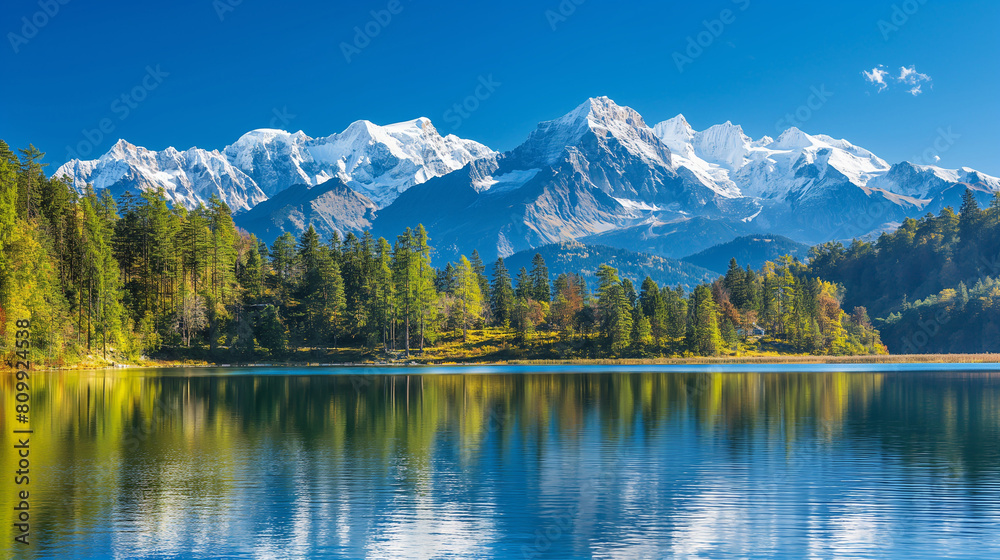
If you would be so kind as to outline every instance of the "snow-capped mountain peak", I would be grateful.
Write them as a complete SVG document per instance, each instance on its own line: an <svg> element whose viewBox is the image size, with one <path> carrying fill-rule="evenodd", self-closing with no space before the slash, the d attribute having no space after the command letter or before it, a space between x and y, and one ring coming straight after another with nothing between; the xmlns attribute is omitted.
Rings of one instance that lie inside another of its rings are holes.
<svg viewBox="0 0 1000 560"><path fill-rule="evenodd" d="M958 185L980 191L1000 193L1000 178L993 177L967 167L956 169L945 169L937 166L921 165L904 162L892 166L888 171L872 178L867 186L920 200L932 200L953 186Z"/></svg>
<svg viewBox="0 0 1000 560"><path fill-rule="evenodd" d="M223 152L232 164L252 177L265 193L269 197L295 183L313 184L317 181L321 181L322 177L314 177L302 170L302 164L311 159L302 147L310 138L301 131L293 134L286 131L274 129L257 129L244 134L233 144L225 148Z"/></svg>
<svg viewBox="0 0 1000 560"><path fill-rule="evenodd" d="M839 140L823 135L810 135L795 127L785 130L776 140L767 136L755 141L745 133L741 127L728 121L699 132L688 132L684 127L681 118L676 117L655 126L654 131L673 151L677 165L693 172L706 182L714 182L716 190L726 190L737 195L764 199L783 198L793 191L801 197L815 185L827 180L834 181L846 180L858 186L865 186L871 178L887 172L890 166L872 153L845 140ZM802 171L803 166L816 166L816 171L807 173Z"/></svg>
<svg viewBox="0 0 1000 560"><path fill-rule="evenodd" d="M630 107L620 106L608 97L598 97L589 99L568 116L584 115L591 126L613 126L620 123L637 128L648 128L641 115Z"/></svg>
<svg viewBox="0 0 1000 560"><path fill-rule="evenodd" d="M307 141L305 147L314 174L323 180L336 176L355 189L369 197L381 208L389 204L401 193L413 186L458 169L475 160L495 155L493 151L479 143L462 139L454 135L441 136L427 117L380 127L368 121L358 121L352 124L342 133Z"/></svg>
<svg viewBox="0 0 1000 560"><path fill-rule="evenodd" d="M803 149L815 145L815 141L812 137L796 127L790 127L783 132L771 146L774 149L781 149L788 150Z"/></svg>
<svg viewBox="0 0 1000 560"><path fill-rule="evenodd" d="M740 127L734 126L729 122L711 128L703 132L697 132L682 114L658 124L653 128L654 133L672 152L672 162L675 167L686 169L695 175L703 184L724 197L733 198L740 196L740 190L728 176L728 168L735 164L719 164L732 160L742 162L742 157L745 151L739 145L739 140L745 136Z"/></svg>
<svg viewBox="0 0 1000 560"><path fill-rule="evenodd" d="M732 124L729 120L724 123L713 126L702 132L696 133L693 140L695 150L702 158L711 163L722 165L732 170L738 169L743 166L751 147L752 141L744 132L741 126Z"/></svg>
<svg viewBox="0 0 1000 560"><path fill-rule="evenodd" d="M612 140L629 153L652 165L667 168L671 167L669 150L645 122L640 114L633 109L618 105L606 96L589 99L569 113L557 119L540 123L537 129L531 134L526 142L516 149L515 153L532 161L532 167L541 167L553 164L567 157L568 150L577 149L595 137L598 145L606 146Z"/></svg>
<svg viewBox="0 0 1000 560"><path fill-rule="evenodd" d="M170 148L156 152L120 139L100 159L88 161L72 160L60 167L53 176L68 176L76 189L82 192L89 183L97 190L110 189L116 197L123 191L145 191L162 189L169 202L191 208L206 203L215 195L237 212L247 210L267 198L250 177L235 167L219 152L193 148L183 152Z"/></svg>
<svg viewBox="0 0 1000 560"><path fill-rule="evenodd" d="M678 115L666 121L661 122L654 127L654 132L667 146L674 154L681 155L688 158L687 152L692 149L692 144L696 132L691 126L682 114Z"/></svg>
<svg viewBox="0 0 1000 560"><path fill-rule="evenodd" d="M157 152L120 140L104 155L93 161L69 161L56 172L69 177L80 191L90 182L95 188L140 189L163 188L171 202L191 207L205 202L216 193L236 211L243 211L294 184L317 185L336 177L381 206L389 204L402 192L411 187L460 168L472 161L493 155L493 151L481 144L451 135L442 137L426 117L384 126L365 121L354 122L342 133L315 139L300 131L292 133L283 130L263 128L247 132L222 151L193 148L183 152L170 147ZM226 185L234 185L229 193Z"/></svg>
<svg viewBox="0 0 1000 560"><path fill-rule="evenodd" d="M109 153L124 153L135 150L136 146L130 143L123 139L118 139L112 147Z"/></svg>

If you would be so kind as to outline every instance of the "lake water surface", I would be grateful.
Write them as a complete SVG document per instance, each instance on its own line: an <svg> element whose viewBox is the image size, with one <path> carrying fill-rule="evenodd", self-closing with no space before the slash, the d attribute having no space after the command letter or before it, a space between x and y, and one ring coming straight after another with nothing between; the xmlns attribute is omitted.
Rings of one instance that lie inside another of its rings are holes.
<svg viewBox="0 0 1000 560"><path fill-rule="evenodd" d="M867 366L589 367L425 369L275 368L140 370L33 373L30 449L30 547L14 544L16 445L12 377L0 378L4 396L0 418L0 519L4 528L0 557L44 558L1000 558L1000 370L995 366Z"/></svg>

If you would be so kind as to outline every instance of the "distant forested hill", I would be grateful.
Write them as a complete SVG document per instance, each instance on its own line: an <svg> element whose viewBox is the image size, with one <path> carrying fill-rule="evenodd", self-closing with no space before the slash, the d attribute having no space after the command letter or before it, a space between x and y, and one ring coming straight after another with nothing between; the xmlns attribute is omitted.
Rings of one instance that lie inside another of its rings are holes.
<svg viewBox="0 0 1000 560"><path fill-rule="evenodd" d="M738 238L726 243L714 246L701 252L684 258L683 261L693 264L720 274L725 272L728 268L730 259L735 258L741 266L749 266L755 269L761 268L766 262L775 260L782 256L790 255L804 261L809 255L810 247L783 236L773 235L752 235Z"/></svg>
<svg viewBox="0 0 1000 560"><path fill-rule="evenodd" d="M679 284L689 290L701 283L711 282L718 274L687 262L600 245L585 245L575 242L546 245L537 249L519 252L505 259L507 268L514 274L522 267L530 271L532 265L531 261L535 254L541 254L548 266L550 274L554 277L564 273L574 273L583 276L591 287L596 286L596 272L602 263L618 269L621 277L632 279L638 286L648 275L661 286L675 287Z"/></svg>
<svg viewBox="0 0 1000 560"><path fill-rule="evenodd" d="M1000 217L1000 193L987 209L980 208L973 194L967 191L959 214L947 207L937 215L929 214L919 220L907 219L895 233L884 234L875 242L855 241L847 247L840 243L828 243L815 248L809 267L811 275L842 284L846 288L844 308L866 307L883 333L884 341L893 353L1000 352Z"/></svg>

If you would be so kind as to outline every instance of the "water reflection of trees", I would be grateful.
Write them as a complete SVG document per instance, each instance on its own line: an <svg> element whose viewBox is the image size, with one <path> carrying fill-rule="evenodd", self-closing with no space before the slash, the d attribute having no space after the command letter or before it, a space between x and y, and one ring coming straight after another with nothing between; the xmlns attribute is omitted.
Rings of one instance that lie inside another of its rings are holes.
<svg viewBox="0 0 1000 560"><path fill-rule="evenodd" d="M435 455L449 454L457 465L469 465L485 455L497 457L513 454L541 463L551 445L580 446L589 435L614 444L686 429L710 437L721 436L735 454L757 440L792 443L809 437L821 443L875 442L901 459L932 456L948 467L966 474L994 472L1000 458L1000 376L985 374L949 375L830 373L803 374L737 373L693 374L679 373L548 375L306 376L153 376L146 373L97 372L39 375L34 379L33 412L36 430L46 441L32 450L32 462L47 473L37 491L61 497L36 518L41 531L86 530L97 509L112 503L121 508L164 512L173 506L169 497L213 496L238 508L240 468L259 468L266 484L293 485L295 476L317 476L329 470L359 465L401 477L401 484L416 489L426 484ZM268 457L268 465L242 465L241 457ZM14 456L3 453L3 472L15 471ZM0 522L10 523L11 508L1 501ZM295 470L296 460L309 457L306 473ZM13 379L4 377L0 384L11 395ZM10 410L1 411L0 422L10 422ZM12 427L0 424L6 439ZM355 486L361 479L337 482Z"/></svg>
<svg viewBox="0 0 1000 560"><path fill-rule="evenodd" d="M556 374L534 375L322 376L156 376L99 372L40 376L34 381L34 418L42 418L70 445L108 452L124 448L147 450L164 436L204 437L206 433L250 439L277 433L299 437L306 445L340 440L361 452L384 454L399 447L413 453L425 452L440 432L455 433L465 445L476 445L488 434L517 434L519 440L553 429L564 438L577 437L590 419L596 420L605 437L631 437L637 432L663 430L667 420L682 420L700 431L722 431L731 437L781 437L790 441L805 435L832 436L849 426L888 438L905 438L910 432L933 432L959 450L968 439L967 452L981 447L971 441L997 428L1000 377L987 374L950 375L831 373L803 374L738 373ZM9 432L10 413L3 411L0 426ZM11 391L12 379L3 378L4 390Z"/></svg>

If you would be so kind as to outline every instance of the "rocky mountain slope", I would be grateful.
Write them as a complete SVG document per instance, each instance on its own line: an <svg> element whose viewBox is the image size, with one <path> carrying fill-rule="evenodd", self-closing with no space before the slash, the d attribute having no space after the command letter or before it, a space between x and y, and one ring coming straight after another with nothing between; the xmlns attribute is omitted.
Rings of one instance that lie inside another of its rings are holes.
<svg viewBox="0 0 1000 560"><path fill-rule="evenodd" d="M284 190L245 213L236 216L234 220L238 226L254 234L269 245L284 232L290 232L297 238L308 229L310 223L327 240L335 230L343 237L347 232L371 229L377 210L376 205L368 198L350 188L337 177L317 186L295 185Z"/></svg>

